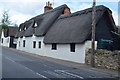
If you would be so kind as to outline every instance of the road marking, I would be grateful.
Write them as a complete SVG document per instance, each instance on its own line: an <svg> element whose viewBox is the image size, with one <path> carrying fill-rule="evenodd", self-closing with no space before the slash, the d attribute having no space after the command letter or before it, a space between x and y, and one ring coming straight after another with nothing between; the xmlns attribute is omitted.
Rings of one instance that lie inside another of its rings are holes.
<svg viewBox="0 0 120 80"><path fill-rule="evenodd" d="M25 68L31 71L40 76L49 80L47 77L37 72L35 72L29 68L25 66L24 65Z"/></svg>
<svg viewBox="0 0 120 80"><path fill-rule="evenodd" d="M60 72L73 76L79 78L84 79L84 78L75 74L70 73L63 70L55 70L56 72Z"/></svg>
<svg viewBox="0 0 120 80"><path fill-rule="evenodd" d="M59 74L65 76L64 78L75 78L70 76L70 75L57 71L55 71Z"/></svg>
<svg viewBox="0 0 120 80"><path fill-rule="evenodd" d="M65 77L60 75L60 74L50 71L44 71L44 72L54 76L58 78L65 78Z"/></svg>
<svg viewBox="0 0 120 80"><path fill-rule="evenodd" d="M42 78L47 78L47 77L38 73L35 73L38 75L44 77Z"/></svg>
<svg viewBox="0 0 120 80"><path fill-rule="evenodd" d="M16 62L8 57L4 57L7 59L15 63L16 63Z"/></svg>
<svg viewBox="0 0 120 80"><path fill-rule="evenodd" d="M89 76L89 78L105 78L103 77L99 77L93 76Z"/></svg>
<svg viewBox="0 0 120 80"><path fill-rule="evenodd" d="M45 76L38 73L39 72L34 72L34 71L25 66L24 67L32 72L33 72L38 75L49 80L51 79L49 79ZM8 57L4 57L7 59L15 63L16 63L16 62ZM20 63L19 65L21 65ZM18 63L17 62L17 64L18 64ZM23 65L22 64L22 66L23 66Z"/></svg>

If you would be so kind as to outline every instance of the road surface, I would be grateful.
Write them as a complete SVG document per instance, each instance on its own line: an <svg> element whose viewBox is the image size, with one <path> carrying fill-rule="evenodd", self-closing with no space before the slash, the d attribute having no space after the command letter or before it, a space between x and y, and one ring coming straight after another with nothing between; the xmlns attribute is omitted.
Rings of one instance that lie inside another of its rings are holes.
<svg viewBox="0 0 120 80"><path fill-rule="evenodd" d="M39 78L43 79L42 78L47 80L51 80L53 78L68 79L66 78L73 79L78 79L82 80L83 78L83 80L88 78L88 79L92 78L96 79L100 79L101 80L101 79L106 80L103 78L112 78L111 76L107 75L107 76L103 74L96 73L93 71L82 70L62 65L58 63L56 63L43 59L27 54L25 54L19 51L13 50L8 48L2 47L2 71L3 69L2 74L2 78ZM107 79L110 80L112 79Z"/></svg>

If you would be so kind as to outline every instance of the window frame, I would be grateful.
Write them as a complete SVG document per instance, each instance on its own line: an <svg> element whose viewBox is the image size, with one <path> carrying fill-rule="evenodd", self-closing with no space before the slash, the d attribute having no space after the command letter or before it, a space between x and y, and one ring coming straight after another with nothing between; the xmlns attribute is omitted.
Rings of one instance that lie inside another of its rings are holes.
<svg viewBox="0 0 120 80"><path fill-rule="evenodd" d="M52 48L51 49L53 50L57 50L57 44L56 43L52 43Z"/></svg>

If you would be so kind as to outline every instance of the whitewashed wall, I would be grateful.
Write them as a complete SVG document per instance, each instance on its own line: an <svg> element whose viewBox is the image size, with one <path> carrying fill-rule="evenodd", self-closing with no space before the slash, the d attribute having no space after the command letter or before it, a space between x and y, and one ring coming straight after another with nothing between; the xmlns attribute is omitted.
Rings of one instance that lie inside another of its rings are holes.
<svg viewBox="0 0 120 80"><path fill-rule="evenodd" d="M4 46L9 47L10 39L10 37L4 37L4 34L2 30L1 41L1 45ZM2 37L3 39L3 44L2 41Z"/></svg>
<svg viewBox="0 0 120 80"><path fill-rule="evenodd" d="M89 41L86 41L85 46L87 51L89 48L91 48L91 43L93 42ZM95 41L95 49L97 49L97 41Z"/></svg>
<svg viewBox="0 0 120 80"><path fill-rule="evenodd" d="M76 44L75 47L75 52L71 52L70 49L70 44L57 44L57 50L52 50L51 47L52 49L52 45L50 44L44 44L43 41L44 37L38 37L32 36L34 37L28 37L18 38L17 47L18 50L20 50L28 52L35 54L39 54L38 55L50 57L58 59L66 60L79 63L85 63L85 51L87 51L90 47L91 49L91 41L87 41L83 44ZM36 41L36 48L33 48L33 41ZM38 42L41 41L41 48L38 48ZM23 47L23 40L25 40L25 47ZM20 42L20 47L19 44L19 40ZM97 46L97 41L96 44Z"/></svg>
<svg viewBox="0 0 120 80"><path fill-rule="evenodd" d="M84 55L85 51L84 53L85 49L84 47L86 47L82 44L78 44L75 46L76 48L75 52L70 52L70 44L57 44L57 50L51 50L51 44L48 45L48 44L45 46L46 50L46 56L47 56L59 59L71 61L80 63L84 63L85 53Z"/></svg>
<svg viewBox="0 0 120 80"><path fill-rule="evenodd" d="M66 60L79 63L85 63L85 53L90 47L91 49L91 41L86 41L85 43L81 44L75 44L75 52L71 52L70 49L70 44L57 44L57 50L52 50L51 47L52 49L52 45L50 44L46 44L45 47L46 51L45 49L46 52L45 53L46 56L55 58L59 59ZM97 45L97 42L96 43Z"/></svg>
<svg viewBox="0 0 120 80"><path fill-rule="evenodd" d="M44 56L45 52L45 50L43 42L43 37L38 37L32 36L34 37L28 37L18 38L17 45L17 49L20 50L28 52L35 54L38 54ZM33 41L36 41L36 48L33 48ZM41 41L41 48L38 47L39 43L38 45L38 42ZM23 40L25 40L25 47L23 47ZM20 45L19 43L20 40Z"/></svg>

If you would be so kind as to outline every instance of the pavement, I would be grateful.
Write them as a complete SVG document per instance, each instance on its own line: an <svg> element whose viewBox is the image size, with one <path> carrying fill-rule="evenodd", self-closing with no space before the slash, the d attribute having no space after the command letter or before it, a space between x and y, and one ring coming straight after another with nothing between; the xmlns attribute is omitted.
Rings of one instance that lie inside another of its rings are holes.
<svg viewBox="0 0 120 80"><path fill-rule="evenodd" d="M38 78L48 78L46 79L53 78L78 78L82 79L86 78L90 79L91 78L97 79L99 78L103 80L107 80L105 78L116 78L118 80L118 71L110 70L107 69L93 68L87 65L73 62L61 60L48 57L44 56L42 56L35 54L22 51L11 48L9 48L3 47L2 53L3 55L3 73L3 77L6 78ZM107 79L109 80L111 79ZM10 67L11 66L13 67Z"/></svg>

